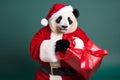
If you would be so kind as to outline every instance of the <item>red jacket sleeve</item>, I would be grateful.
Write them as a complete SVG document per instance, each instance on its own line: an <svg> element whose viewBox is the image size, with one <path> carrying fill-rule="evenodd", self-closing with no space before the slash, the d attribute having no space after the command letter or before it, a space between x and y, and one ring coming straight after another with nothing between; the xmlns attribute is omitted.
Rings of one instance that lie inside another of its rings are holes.
<svg viewBox="0 0 120 80"><path fill-rule="evenodd" d="M40 60L39 55L40 53L39 48L40 50L40 46L44 39L45 40L49 39L49 34L47 33L51 31L50 30L48 27L44 27L38 31L33 37L30 43L30 55L31 55L33 59L38 60Z"/></svg>
<svg viewBox="0 0 120 80"><path fill-rule="evenodd" d="M82 29L78 27L75 33L76 36L83 40L84 44L84 45L89 41L89 37L87 35Z"/></svg>

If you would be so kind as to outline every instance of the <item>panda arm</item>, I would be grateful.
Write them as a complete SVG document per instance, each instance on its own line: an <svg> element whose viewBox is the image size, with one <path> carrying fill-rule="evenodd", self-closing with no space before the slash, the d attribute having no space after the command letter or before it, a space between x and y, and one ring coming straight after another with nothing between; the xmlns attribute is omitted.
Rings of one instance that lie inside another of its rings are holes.
<svg viewBox="0 0 120 80"><path fill-rule="evenodd" d="M43 27L45 28L40 29L33 37L30 44L30 55L31 55L33 59L38 60L42 62L54 62L58 60L56 60L55 51L55 42L52 40L50 40L50 35L51 31L50 30L48 27Z"/></svg>
<svg viewBox="0 0 120 80"><path fill-rule="evenodd" d="M39 49L41 44L45 38L44 37L45 34L43 33L44 31L44 29L40 29L35 35L34 33L34 37L33 35L31 42L30 43L30 54L32 58L36 60L40 60L39 55L39 51L40 53Z"/></svg>

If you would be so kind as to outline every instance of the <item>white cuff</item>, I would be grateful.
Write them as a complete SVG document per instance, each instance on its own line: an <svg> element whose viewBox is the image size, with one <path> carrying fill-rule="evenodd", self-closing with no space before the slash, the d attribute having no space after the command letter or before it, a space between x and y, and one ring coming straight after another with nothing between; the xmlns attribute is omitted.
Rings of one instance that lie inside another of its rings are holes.
<svg viewBox="0 0 120 80"><path fill-rule="evenodd" d="M76 37L72 37L75 38L75 44L76 42L75 48L78 48L83 49L84 47L84 43L82 39Z"/></svg>
<svg viewBox="0 0 120 80"><path fill-rule="evenodd" d="M55 53L55 46L56 42L51 40L45 40L41 43L40 48L40 52L39 56L42 61L47 62L57 62L58 60Z"/></svg>

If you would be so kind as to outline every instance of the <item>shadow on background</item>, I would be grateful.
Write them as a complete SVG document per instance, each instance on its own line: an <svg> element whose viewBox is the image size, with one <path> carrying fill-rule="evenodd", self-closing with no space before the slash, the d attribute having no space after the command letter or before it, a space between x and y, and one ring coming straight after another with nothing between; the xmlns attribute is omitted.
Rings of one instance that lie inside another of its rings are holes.
<svg viewBox="0 0 120 80"><path fill-rule="evenodd" d="M103 61L99 70L92 76L91 80L118 80L120 75L119 70L120 72L120 64L119 59L120 53L119 49L120 43L120 14L120 0L99 0L101 1L95 0L76 0L76 2L72 0L42 0L0 0L0 80L34 80L35 72L38 67L38 63L31 58L29 54L29 44L32 37L37 31L38 29L42 27L40 23L40 20L44 17L46 17L47 13L52 5L57 2L59 2L69 4L76 8L80 11L80 16L78 19L79 26L87 33L90 38L102 48L108 49L109 53L109 56L105 57Z"/></svg>

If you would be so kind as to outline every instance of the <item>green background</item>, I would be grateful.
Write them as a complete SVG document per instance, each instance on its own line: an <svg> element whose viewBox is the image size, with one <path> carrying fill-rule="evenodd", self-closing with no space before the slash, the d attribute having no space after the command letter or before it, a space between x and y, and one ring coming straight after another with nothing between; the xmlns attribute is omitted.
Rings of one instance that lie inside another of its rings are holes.
<svg viewBox="0 0 120 80"><path fill-rule="evenodd" d="M59 2L69 4L76 8L80 11L80 16L78 19L79 26L83 29L94 42L102 48L107 49L108 49L109 53L109 55L104 58L100 68L91 78L90 80L120 80L120 29L120 0L0 0L0 80L34 80L34 75L35 77L36 70L38 67L38 63L31 58L29 54L29 44L32 37L38 30L40 28L41 28L40 20L46 16L50 8L54 3Z"/></svg>

